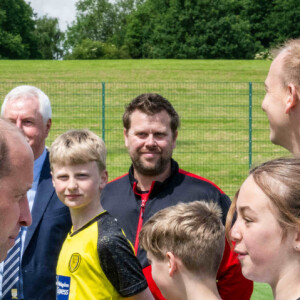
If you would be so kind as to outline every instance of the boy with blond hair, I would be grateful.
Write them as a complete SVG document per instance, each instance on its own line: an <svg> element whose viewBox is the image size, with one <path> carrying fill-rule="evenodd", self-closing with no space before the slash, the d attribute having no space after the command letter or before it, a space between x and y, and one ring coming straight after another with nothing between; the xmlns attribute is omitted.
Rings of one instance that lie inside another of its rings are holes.
<svg viewBox="0 0 300 300"><path fill-rule="evenodd" d="M168 300L185 300L189 299L198 300L202 299L209 300L221 299L217 289L216 280L216 276L222 257L225 243L224 232L224 227L221 221L221 211L217 204L210 202L195 201L190 203L181 203L164 209L158 212L147 221L140 232L140 244L147 252L147 257L152 267L152 276L163 295Z"/></svg>
<svg viewBox="0 0 300 300"><path fill-rule="evenodd" d="M59 256L57 268L57 299L81 300L86 299L92 300L111 299L115 300L125 298L137 300L153 299L149 290L140 265L134 254L132 246L125 236L123 231L119 226L116 220L109 215L102 207L99 200L101 192L107 182L108 176L105 163L106 157L106 149L103 140L89 130L71 130L61 135L53 142L50 152L50 160L54 187L59 198L65 205L69 207L73 226L63 245Z"/></svg>

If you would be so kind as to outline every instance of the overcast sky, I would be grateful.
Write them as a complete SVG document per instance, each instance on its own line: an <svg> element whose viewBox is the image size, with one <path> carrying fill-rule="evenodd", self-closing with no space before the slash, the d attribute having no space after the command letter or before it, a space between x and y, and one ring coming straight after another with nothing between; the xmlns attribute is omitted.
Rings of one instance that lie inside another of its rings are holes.
<svg viewBox="0 0 300 300"><path fill-rule="evenodd" d="M75 11L75 6L76 0L25 0L26 2L30 4L34 11L40 17L47 14L50 17L55 17L59 19L59 21L60 29L64 31L67 27L67 25L71 23L75 18L76 10Z"/></svg>

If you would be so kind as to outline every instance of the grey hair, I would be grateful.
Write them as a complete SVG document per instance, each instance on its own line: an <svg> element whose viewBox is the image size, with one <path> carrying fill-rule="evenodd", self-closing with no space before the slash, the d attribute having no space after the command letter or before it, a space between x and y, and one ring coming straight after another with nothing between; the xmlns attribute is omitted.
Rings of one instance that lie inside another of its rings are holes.
<svg viewBox="0 0 300 300"><path fill-rule="evenodd" d="M51 103L47 95L42 91L38 88L33 86L27 85L21 85L11 90L6 96L2 105L1 110L1 116L4 116L5 109L8 102L17 99L21 97L23 97L27 99L33 98L37 98L39 102L39 111L41 114L43 118L44 124L46 124L51 117L52 115Z"/></svg>

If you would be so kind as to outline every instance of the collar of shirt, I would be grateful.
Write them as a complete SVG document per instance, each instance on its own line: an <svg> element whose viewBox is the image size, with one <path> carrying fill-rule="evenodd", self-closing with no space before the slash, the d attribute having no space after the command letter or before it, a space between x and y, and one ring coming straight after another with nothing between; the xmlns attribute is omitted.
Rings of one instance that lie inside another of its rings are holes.
<svg viewBox="0 0 300 300"><path fill-rule="evenodd" d="M32 211L34 200L38 185L41 172L46 156L47 152L46 148L45 148L42 154L34 161L33 178L33 183L31 188L27 193L28 202L29 202L30 211Z"/></svg>
<svg viewBox="0 0 300 300"><path fill-rule="evenodd" d="M37 189L38 184L42 168L43 165L46 157L47 152L46 147L43 152L34 162L33 177L34 177L33 180L32 188L31 189L36 191Z"/></svg>
<svg viewBox="0 0 300 300"><path fill-rule="evenodd" d="M32 211L32 209L34 202L35 197L37 190L38 185L41 172L47 153L46 147L43 152L34 162L33 178L33 182L32 186L30 190L28 190L27 195L30 211ZM23 253L26 234L27 232L27 227L25 227L23 228L22 237L22 253Z"/></svg>

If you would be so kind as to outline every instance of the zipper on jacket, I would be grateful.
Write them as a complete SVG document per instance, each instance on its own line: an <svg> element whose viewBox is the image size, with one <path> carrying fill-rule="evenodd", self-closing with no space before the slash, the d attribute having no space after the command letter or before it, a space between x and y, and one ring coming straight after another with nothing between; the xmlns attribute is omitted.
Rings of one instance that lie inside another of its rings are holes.
<svg viewBox="0 0 300 300"><path fill-rule="evenodd" d="M153 181L151 185L150 189L148 193L141 193L137 192L136 187L136 182L134 182L133 189L133 190L135 194L140 196L141 198L141 203L139 217L137 229L135 242L134 246L135 254L137 255L139 244L139 234L141 230L143 224L143 220L145 209L146 203L148 200L152 190L155 182Z"/></svg>

